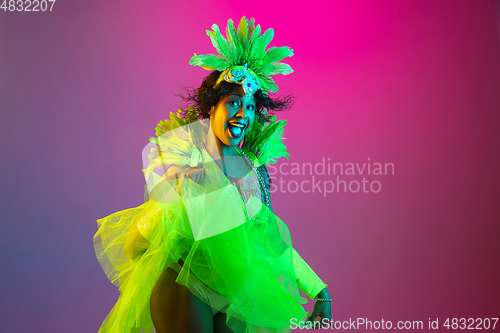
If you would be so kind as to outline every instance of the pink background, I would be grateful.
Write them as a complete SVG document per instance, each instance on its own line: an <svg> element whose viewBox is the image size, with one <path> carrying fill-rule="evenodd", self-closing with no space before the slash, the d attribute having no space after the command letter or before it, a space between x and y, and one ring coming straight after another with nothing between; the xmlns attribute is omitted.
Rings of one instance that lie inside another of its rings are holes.
<svg viewBox="0 0 500 333"><path fill-rule="evenodd" d="M324 158L336 163L394 163L394 175L365 175L368 181L379 181L382 186L379 193L331 193L278 191L272 195L275 211L291 229L295 247L324 281L333 297L332 312L335 320L366 318L372 321L422 320L426 329L429 319L439 319L440 328L446 318L500 318L500 173L500 59L498 3L490 0L326 1L289 2L285 1L85 1L56 1L52 12L0 12L1 211L0 256L0 319L2 332L95 332L119 296L116 288L109 282L96 260L91 240L97 228L96 219L143 203L142 149L154 132L155 125L183 104L177 96L181 86L199 86L207 71L187 65L191 55L214 52L206 31L214 22L225 28L228 18L254 17L263 29L274 28L275 38L269 46L291 46L296 56L286 59L296 73L276 78L280 95L293 93L296 97L294 108L279 116L288 119L285 135L291 163L319 163ZM312 175L275 175L275 184L281 176L284 183L312 180ZM342 181L362 181L363 175L343 175ZM315 175L315 181L335 180L333 175Z"/></svg>

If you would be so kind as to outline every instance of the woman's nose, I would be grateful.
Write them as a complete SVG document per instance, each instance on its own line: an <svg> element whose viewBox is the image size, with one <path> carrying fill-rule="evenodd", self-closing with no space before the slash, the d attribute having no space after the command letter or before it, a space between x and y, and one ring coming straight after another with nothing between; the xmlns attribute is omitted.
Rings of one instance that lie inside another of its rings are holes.
<svg viewBox="0 0 500 333"><path fill-rule="evenodd" d="M245 109L242 105L238 110L236 114L238 116L242 118L246 118Z"/></svg>

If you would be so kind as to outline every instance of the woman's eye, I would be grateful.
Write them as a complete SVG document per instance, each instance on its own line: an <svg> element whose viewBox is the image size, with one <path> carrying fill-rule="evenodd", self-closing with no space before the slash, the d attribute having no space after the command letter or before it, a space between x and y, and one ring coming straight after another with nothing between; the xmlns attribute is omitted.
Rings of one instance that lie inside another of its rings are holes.
<svg viewBox="0 0 500 333"><path fill-rule="evenodd" d="M254 110L255 108L255 106L254 105L250 105L247 107L251 110Z"/></svg>
<svg viewBox="0 0 500 333"><path fill-rule="evenodd" d="M231 101L230 100L230 105L235 107L239 106L239 101L235 100Z"/></svg>

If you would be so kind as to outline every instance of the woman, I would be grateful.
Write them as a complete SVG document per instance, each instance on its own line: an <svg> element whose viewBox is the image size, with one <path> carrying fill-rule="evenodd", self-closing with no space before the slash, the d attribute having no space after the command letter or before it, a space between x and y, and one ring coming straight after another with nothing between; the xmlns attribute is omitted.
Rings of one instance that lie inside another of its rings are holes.
<svg viewBox="0 0 500 333"><path fill-rule="evenodd" d="M100 227L94 238L97 256L111 281L120 287L121 296L98 332L150 332L154 328L157 333L170 332L288 332L293 320L331 319L330 300L326 286L293 249L288 228L273 212L270 200L270 180L266 165L283 156L289 157L281 138L285 122L267 115L267 111L286 109L290 106L290 99L276 101L267 96L267 91L277 92L271 75L292 73L291 67L278 61L294 53L288 47L265 49L272 38L272 28L260 36L260 27L242 17L238 29L228 20L228 40L223 39L215 23L212 31L207 31L220 55L194 56L189 63L214 70L188 99L196 104L171 116L172 120L161 122L157 128L157 135L145 149L147 160L144 170L150 196L146 203L138 207L118 212L98 221ZM313 313L307 316L302 305L307 302L298 292L299 288L312 298L317 299Z"/></svg>

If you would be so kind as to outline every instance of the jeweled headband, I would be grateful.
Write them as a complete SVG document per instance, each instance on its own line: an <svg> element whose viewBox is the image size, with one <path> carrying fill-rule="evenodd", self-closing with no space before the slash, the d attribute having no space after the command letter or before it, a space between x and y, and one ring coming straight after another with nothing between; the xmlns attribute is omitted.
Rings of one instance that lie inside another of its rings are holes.
<svg viewBox="0 0 500 333"><path fill-rule="evenodd" d="M260 25L255 26L255 20L242 17L237 30L230 18L226 30L227 41L221 34L219 28L216 24L212 24L213 31L206 31L216 49L219 54L195 55L190 59L189 64L193 66L200 66L207 70L216 70L223 71L216 82L214 89L222 80L242 85L246 96L252 96L259 88L266 95L268 91L277 93L278 87L271 76L280 74L287 75L294 71L288 64L279 62L285 58L293 56L293 50L288 47L271 47L266 52L266 48L274 37L274 32L271 27L262 34Z"/></svg>

